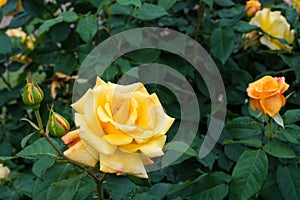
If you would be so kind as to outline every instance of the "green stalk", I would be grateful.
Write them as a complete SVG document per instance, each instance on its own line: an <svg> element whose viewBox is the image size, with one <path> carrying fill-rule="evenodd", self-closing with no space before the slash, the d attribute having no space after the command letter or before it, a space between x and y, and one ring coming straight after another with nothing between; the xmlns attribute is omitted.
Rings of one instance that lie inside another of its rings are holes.
<svg viewBox="0 0 300 200"><path fill-rule="evenodd" d="M95 173L87 168L72 160L65 156L61 150L55 145L51 139L48 134L45 133L43 126L42 120L40 114L39 109L35 109L34 112L38 123L39 131L43 137L47 138L46 139L49 143L61 157L78 168L79 169L85 171L89 174L90 177L92 177L97 185L97 186L99 197L100 200L104 200L104 195L102 185L106 177L106 176L105 172L102 177L98 177L99 173Z"/></svg>

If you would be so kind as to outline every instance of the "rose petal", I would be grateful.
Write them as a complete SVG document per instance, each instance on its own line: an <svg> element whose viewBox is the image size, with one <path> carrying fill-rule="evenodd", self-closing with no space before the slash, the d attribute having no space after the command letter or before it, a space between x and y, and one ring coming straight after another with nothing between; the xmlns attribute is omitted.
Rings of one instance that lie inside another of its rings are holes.
<svg viewBox="0 0 300 200"><path fill-rule="evenodd" d="M144 154L150 157L156 157L164 155L162 149L166 141L166 135L165 135L154 138L153 138L146 143L142 144L130 144L118 147L123 151L133 153L140 151Z"/></svg>
<svg viewBox="0 0 300 200"><path fill-rule="evenodd" d="M139 177L143 178L147 178L148 177L142 160L137 154L130 154L119 151L121 150L116 150L114 154L110 155L100 154L100 169L101 171L111 173L112 170L114 174L116 172L120 174L124 173L128 174L132 174ZM111 169L108 171L104 171L108 169Z"/></svg>
<svg viewBox="0 0 300 200"><path fill-rule="evenodd" d="M75 120L80 120L81 126L80 124L79 134L80 138L86 142L87 144L92 146L96 151L106 154L111 154L115 151L117 147L104 140L101 135L93 132L87 124L83 116L79 114L75 115Z"/></svg>
<svg viewBox="0 0 300 200"><path fill-rule="evenodd" d="M86 149L82 143L82 141L79 141L73 146L69 149L64 152L64 155L70 159L83 164L90 166L95 166L98 160L93 157Z"/></svg>
<svg viewBox="0 0 300 200"><path fill-rule="evenodd" d="M86 104L88 104L87 101L88 101L92 98L93 98L92 90L90 89L88 89L88 90L81 98L71 105L71 106L77 113L84 114L84 109Z"/></svg>
<svg viewBox="0 0 300 200"><path fill-rule="evenodd" d="M285 103L285 99L283 95L279 94L269 97L265 99L260 100L260 104L262 108L269 116L273 117L279 112L281 108Z"/></svg>
<svg viewBox="0 0 300 200"><path fill-rule="evenodd" d="M130 144L133 140L134 139L126 134L119 132L117 133L110 134L103 136L103 139L107 140L110 143L117 146L121 145L125 145Z"/></svg>

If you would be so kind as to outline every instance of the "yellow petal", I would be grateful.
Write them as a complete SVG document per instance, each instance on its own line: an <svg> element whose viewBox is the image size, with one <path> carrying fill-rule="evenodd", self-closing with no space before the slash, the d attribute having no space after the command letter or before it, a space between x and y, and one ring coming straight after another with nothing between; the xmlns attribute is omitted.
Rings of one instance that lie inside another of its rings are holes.
<svg viewBox="0 0 300 200"><path fill-rule="evenodd" d="M118 108L114 107L116 109L112 111L114 121L121 124L125 124L128 120L130 114L129 105L129 100L124 100Z"/></svg>
<svg viewBox="0 0 300 200"><path fill-rule="evenodd" d="M162 149L166 141L166 135L165 135L152 139L150 139L147 143L141 144L130 144L118 147L121 149L121 150L130 153L135 153L139 151L140 151L147 156L152 157L156 157L164 155Z"/></svg>
<svg viewBox="0 0 300 200"><path fill-rule="evenodd" d="M92 146L96 151L106 154L111 154L116 150L116 146L113 145L103 139L101 135L94 132L91 129L87 124L85 121L84 117L78 114L74 116L77 117L77 120L80 120L80 124L79 135L81 139L85 141L88 145Z"/></svg>
<svg viewBox="0 0 300 200"><path fill-rule="evenodd" d="M84 109L84 113L85 121L93 131L93 132L97 133L101 135L104 135L100 124L97 117L97 112L95 102L97 101L95 98L94 92L92 90L90 97L89 95L88 104L87 102Z"/></svg>
<svg viewBox="0 0 300 200"><path fill-rule="evenodd" d="M86 149L82 143L82 141L79 141L69 149L64 152L64 155L70 159L83 164L90 166L95 166L98 160L93 157Z"/></svg>
<svg viewBox="0 0 300 200"><path fill-rule="evenodd" d="M130 154L119 151L121 150L116 150L114 154L110 155L100 154L100 170L106 172L111 173L111 171L115 171L113 173L117 172L119 174L125 173L126 174L130 174L143 178L148 178L145 168L143 164L143 160L140 158L138 154ZM110 169L110 171L104 171L108 169Z"/></svg>
<svg viewBox="0 0 300 200"><path fill-rule="evenodd" d="M97 76L96 82L96 86L105 85L107 85L106 82L104 82L101 78Z"/></svg>
<svg viewBox="0 0 300 200"><path fill-rule="evenodd" d="M75 111L81 114L84 114L84 110L85 106L90 99L93 98L92 90L90 89L88 89L86 93L77 101L71 105Z"/></svg>
<svg viewBox="0 0 300 200"><path fill-rule="evenodd" d="M133 138L127 135L128 134L121 133L118 133L114 134L110 134L103 136L103 140L104 139L111 143L112 144L117 146L122 145L126 145L131 143L133 139Z"/></svg>

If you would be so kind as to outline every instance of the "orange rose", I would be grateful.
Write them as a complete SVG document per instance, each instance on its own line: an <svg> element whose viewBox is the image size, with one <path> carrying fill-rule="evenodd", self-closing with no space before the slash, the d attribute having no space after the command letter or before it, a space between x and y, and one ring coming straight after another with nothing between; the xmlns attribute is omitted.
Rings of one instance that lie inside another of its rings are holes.
<svg viewBox="0 0 300 200"><path fill-rule="evenodd" d="M281 107L285 105L286 100L284 96L282 94L288 89L289 85L285 82L285 78L283 77L278 77L264 76L264 77L252 83L250 83L246 91L247 91L248 96L252 98L251 102L250 100L250 105L253 110L258 110L262 113L264 114L268 114L269 116L273 117L280 111Z"/></svg>
<svg viewBox="0 0 300 200"><path fill-rule="evenodd" d="M261 9L261 5L259 1L257 0L250 0L246 2L245 9L247 12L247 16L250 17L254 15L255 13Z"/></svg>

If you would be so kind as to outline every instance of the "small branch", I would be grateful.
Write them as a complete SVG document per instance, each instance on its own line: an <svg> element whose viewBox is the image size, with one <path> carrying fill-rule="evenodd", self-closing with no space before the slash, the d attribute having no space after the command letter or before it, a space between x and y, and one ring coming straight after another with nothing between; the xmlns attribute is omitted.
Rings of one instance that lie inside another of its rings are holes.
<svg viewBox="0 0 300 200"><path fill-rule="evenodd" d="M97 187L97 189L99 194L99 198L100 200L104 200L104 194L102 186L102 184L104 181L107 175L107 173L103 173L103 175L97 183L96 181Z"/></svg>
<svg viewBox="0 0 300 200"><path fill-rule="evenodd" d="M273 136L273 120L274 119L270 118L269 125L269 139L272 140Z"/></svg>
<svg viewBox="0 0 300 200"><path fill-rule="evenodd" d="M100 182L101 182L102 185L103 180L96 175L98 174L95 174L87 168L72 160L65 156L61 150L54 144L49 136L49 135L46 134L44 130L41 118L39 111L40 110L34 110L34 112L36 116L38 123L39 128L39 132L46 138L49 143L55 150L60 156L68 162L74 165L81 170L86 171L97 183Z"/></svg>
<svg viewBox="0 0 300 200"><path fill-rule="evenodd" d="M5 85L10 89L8 90L12 90L12 87L10 83L4 78L3 74L0 74L0 76Z"/></svg>
<svg viewBox="0 0 300 200"><path fill-rule="evenodd" d="M195 30L194 39L197 40L198 36L199 28L200 30L201 20L204 14L205 7L205 3L201 0L200 0L198 9L196 10L198 11L197 14L197 20L195 26Z"/></svg>

